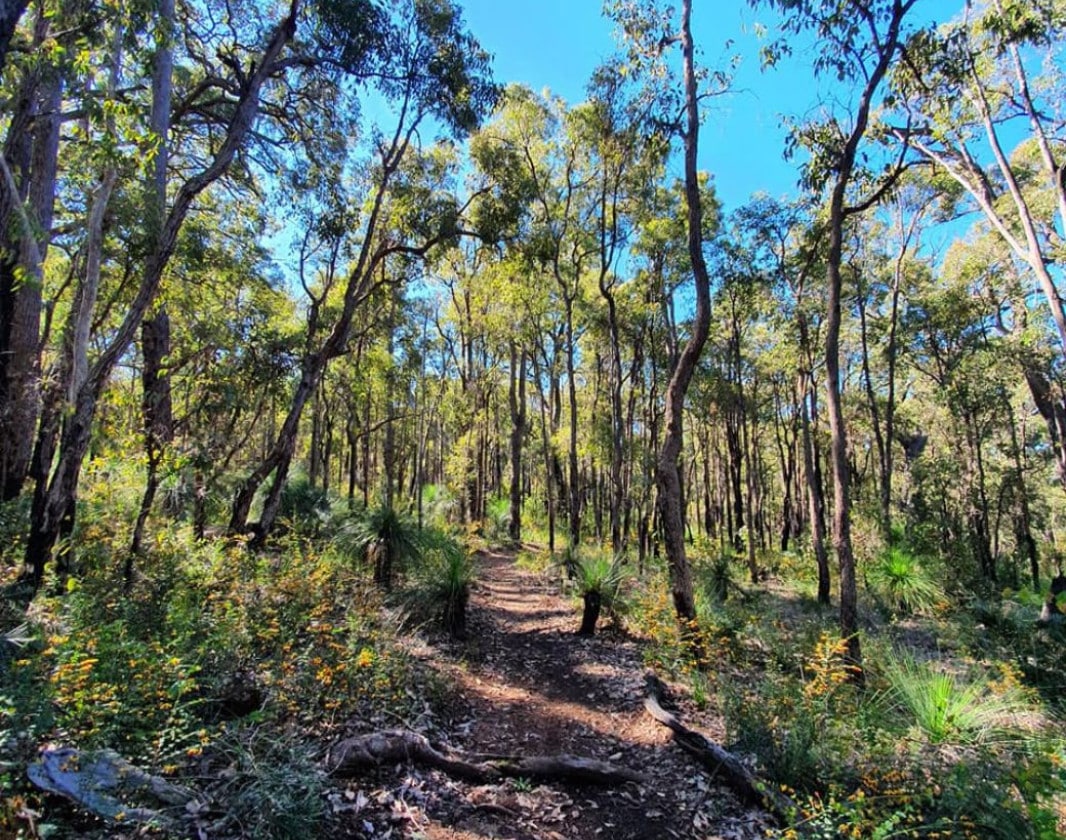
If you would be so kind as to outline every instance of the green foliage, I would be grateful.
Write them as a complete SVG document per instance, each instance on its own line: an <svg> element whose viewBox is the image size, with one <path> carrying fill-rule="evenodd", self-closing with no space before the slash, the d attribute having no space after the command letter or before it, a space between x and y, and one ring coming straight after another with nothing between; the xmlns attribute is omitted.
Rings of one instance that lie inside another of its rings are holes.
<svg viewBox="0 0 1066 840"><path fill-rule="evenodd" d="M326 813L324 793L328 781L313 748L296 733L279 732L260 727L235 730L221 738L214 746L215 758L228 768L219 796L227 805L226 819L240 836L269 838L273 840L297 840L322 834Z"/></svg>
<svg viewBox="0 0 1066 840"><path fill-rule="evenodd" d="M572 584L581 596L596 592L600 597L602 607L610 613L621 616L626 610L625 585L631 574L629 565L623 555L612 557L609 553L602 551L588 551L583 557L579 555L574 564L575 577Z"/></svg>
<svg viewBox="0 0 1066 840"><path fill-rule="evenodd" d="M721 604L727 600L731 587L734 583L734 571L735 553L730 549L724 549L713 554L709 562L697 564L695 570L697 578L697 585L701 594Z"/></svg>
<svg viewBox="0 0 1066 840"><path fill-rule="evenodd" d="M505 496L493 496L486 505L485 537L493 544L503 544L510 542L510 535L509 530L511 518L510 511L510 499Z"/></svg>
<svg viewBox="0 0 1066 840"><path fill-rule="evenodd" d="M301 534L317 534L323 523L328 519L331 509L331 499L326 491L311 484L306 477L301 476L287 481L281 493L279 516L294 532Z"/></svg>
<svg viewBox="0 0 1066 840"><path fill-rule="evenodd" d="M885 549L867 569L866 574L868 584L887 601L892 610L908 614L929 614L945 597L932 572L923 563L902 547L893 546Z"/></svg>
<svg viewBox="0 0 1066 840"><path fill-rule="evenodd" d="M451 534L435 529L428 529L423 532L421 553L418 560L413 566L408 584L404 592L404 600L413 613L439 621L446 631L455 637L464 636L466 627L466 608L471 588L476 578L476 563L473 556Z"/></svg>
<svg viewBox="0 0 1066 840"><path fill-rule="evenodd" d="M912 721L917 730L932 744L979 744L1000 736L1009 729L1015 717L1026 710L1026 705L1015 691L993 694L986 680L972 679L939 669L932 663L919 663L909 656L888 656L884 665L884 675L889 684L889 700Z"/></svg>
<svg viewBox="0 0 1066 840"><path fill-rule="evenodd" d="M445 528L454 522L458 509L458 502L455 496L445 484L429 484L422 487L422 500L424 520L428 525L439 528Z"/></svg>
<svg viewBox="0 0 1066 840"><path fill-rule="evenodd" d="M5 566L14 566L21 558L21 554L24 549L24 541L29 521L30 500L27 494L8 502L0 503L0 570ZM0 630L5 628L0 624Z"/></svg>
<svg viewBox="0 0 1066 840"><path fill-rule="evenodd" d="M360 562L372 565L374 581L387 589L391 587L394 575L403 572L406 566L420 558L423 546L423 535L415 522L406 515L389 506L383 505L350 515L341 525L334 540L335 544Z"/></svg>
<svg viewBox="0 0 1066 840"><path fill-rule="evenodd" d="M192 542L184 526L157 533L149 544L132 591L123 592L113 569L94 565L62 596L37 596L8 663L0 666L0 780L10 766L20 769L6 789L30 802L21 770L43 741L60 740L81 747L109 747L152 772L181 775L193 762L222 761L234 771L223 775L217 795L248 836L307 836L320 834L322 778L314 760L311 728L320 735L339 720L380 715L384 710L403 719L419 696L412 659L394 642L398 626L385 608L379 591L354 571L346 557L311 547L308 541L285 541L271 557L251 558L242 546ZM123 537L100 534L96 550L125 545ZM17 819L0 801L0 827ZM250 720L259 723L256 730L244 729Z"/></svg>

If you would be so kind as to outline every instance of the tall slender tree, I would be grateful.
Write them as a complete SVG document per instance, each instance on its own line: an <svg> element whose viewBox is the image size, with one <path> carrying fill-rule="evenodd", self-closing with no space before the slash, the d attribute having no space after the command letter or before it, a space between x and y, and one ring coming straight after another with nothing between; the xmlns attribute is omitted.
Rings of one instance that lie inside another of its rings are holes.
<svg viewBox="0 0 1066 840"><path fill-rule="evenodd" d="M769 0L784 13L783 29L792 35L812 31L822 47L814 66L818 73L828 72L855 84L855 104L842 119L835 115L800 127L794 138L812 154L804 175L810 187L828 192L825 210L827 306L825 347L826 391L831 437L831 465L834 485L833 538L840 574L840 627L848 645L848 656L854 667L861 668L862 658L859 636L855 558L851 535L851 498L847 435L842 402L840 333L841 335L845 227L849 219L866 211L884 197L902 171L903 155L871 184L864 184L860 151L868 137L872 115L884 90L887 73L904 48L906 37L904 26L916 0L893 0L886 4L864 0Z"/></svg>
<svg viewBox="0 0 1066 840"><path fill-rule="evenodd" d="M655 470L661 532L670 573L675 611L682 622L693 621L696 616L691 570L685 547L685 506L680 460L684 438L683 423L685 398L709 332L711 313L710 277L705 254L705 217L715 211L705 205L698 164L701 99L710 92L700 90L700 72L696 66L694 41L692 33L692 1L684 0L677 17L663 9L614 4L612 8L627 39L631 60L662 63L666 46L677 45L681 53L680 101L682 105L680 118L668 125L682 140L687 253L693 277L695 293L695 310L688 337L674 359L664 395L665 408L662 439ZM670 104L679 100L672 81L663 88L663 80L674 78L670 73L648 79L648 94L659 99L669 115ZM710 80L719 92L729 80L723 73L713 73Z"/></svg>

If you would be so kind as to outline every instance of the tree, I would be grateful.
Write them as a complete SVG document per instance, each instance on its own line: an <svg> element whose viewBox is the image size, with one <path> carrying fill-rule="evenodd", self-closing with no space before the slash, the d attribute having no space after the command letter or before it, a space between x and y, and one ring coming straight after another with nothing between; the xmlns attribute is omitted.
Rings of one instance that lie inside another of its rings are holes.
<svg viewBox="0 0 1066 840"><path fill-rule="evenodd" d="M35 588L40 585L46 565L60 536L72 528L77 488L82 464L88 450L96 408L113 369L131 343L160 286L164 272L174 252L180 230L196 199L226 172L251 131L259 111L260 92L275 73L296 30L299 0L293 0L282 19L274 26L264 46L246 73L238 66L235 71L237 92L232 102L232 116L223 138L206 165L182 183L163 221L156 244L148 256L139 285L118 328L98 356L89 365L87 344L81 340L82 331L72 329L67 370L84 370L84 376L73 380L67 406L53 416L62 417L62 430L55 424L42 424L43 437L58 436L56 449L47 438L38 444L41 469L26 549L27 575ZM82 285L82 306L93 309L93 270L90 265ZM103 214L109 190L106 172L97 193L96 212Z"/></svg>
<svg viewBox="0 0 1066 840"><path fill-rule="evenodd" d="M824 217L828 298L825 351L828 407L831 436L831 464L834 484L833 539L840 571L840 623L842 635L848 640L848 658L856 668L862 664L858 625L855 560L851 537L851 501L846 429L841 398L840 343L844 233L848 219L866 211L884 196L901 173L902 157L879 177L863 172L860 151L870 128L871 119L889 70L905 46L904 23L916 0L893 0L885 5L864 0L846 0L842 3L813 0L771 0L770 4L784 12L783 30L796 35L811 30L822 44L814 69L819 73L832 72L838 79L855 81L857 98L845 123L834 115L798 128L793 140L808 149L811 156L804 175L809 187L829 192Z"/></svg>
<svg viewBox="0 0 1066 840"><path fill-rule="evenodd" d="M11 40L20 19L29 4L28 0L0 0L0 70L3 69Z"/></svg>
<svg viewBox="0 0 1066 840"><path fill-rule="evenodd" d="M710 277L704 252L705 214L714 213L710 208L705 208L697 162L699 148L700 100L708 93L700 91L691 23L692 2L683 0L678 21L658 9L629 7L616 3L614 11L629 42L631 61L662 61L664 45L678 44L682 55L681 116L670 128L682 139L687 250L694 281L696 300L690 335L673 362L664 397L665 407L662 442L656 466L656 479L662 536L671 577L673 602L679 620L690 623L696 616L691 571L686 555L684 505L679 460L683 443L683 419L685 398L709 332L710 320ZM649 84L648 94L657 97L667 116L678 99L673 89L655 91ZM728 84L724 74L713 74L712 79L719 92Z"/></svg>
<svg viewBox="0 0 1066 840"><path fill-rule="evenodd" d="M81 16L54 39L55 49L44 50L53 34L53 18L42 8L35 13L29 29L27 47L34 55L20 75L0 164L2 168L0 183L0 500L11 500L20 494L30 468L35 432L40 410L40 328L44 261L50 242L54 210L60 136L60 105L65 80L71 73L70 62L62 59L82 30ZM0 14L0 26L6 26L7 19ZM0 44L7 45L0 30Z"/></svg>
<svg viewBox="0 0 1066 840"><path fill-rule="evenodd" d="M1066 309L1052 269L1066 229L1066 193L1060 137L1062 122L1058 105L1063 88L1062 69L1055 60L1044 61L1057 47L1066 23L1066 10L1055 0L1027 3L1016 0L994 0L967 7L961 18L937 30L924 31L908 51L908 60L900 65L893 78L897 109L908 123L891 128L894 135L920 152L941 173L958 183L989 224L1037 282L1055 327L1060 363L1066 358ZM1060 433L1057 417L1066 411L1066 399L1061 386L1047 380L1031 365L1025 371L1033 397L1046 421L1058 452L1060 481L1066 490L1066 436ZM1012 152L1007 145L1018 132L1028 130L1028 135Z"/></svg>
<svg viewBox="0 0 1066 840"><path fill-rule="evenodd" d="M171 384L166 367L171 348L170 319L165 306L161 306L141 323L141 344L144 364L142 374L142 407L147 465L146 485L132 539L125 575L128 585L131 580L133 558L140 553L144 529L158 488L160 467L165 447L172 442L174 432ZM174 36L175 18L174 0L160 0L156 25L162 32L153 60L152 77L152 97L149 125L156 146L150 181L147 187L149 206L147 214L148 238L153 238L160 230L166 207L168 151L172 92L173 55L172 40Z"/></svg>
<svg viewBox="0 0 1066 840"><path fill-rule="evenodd" d="M460 232L461 208L455 195L447 191L454 173L454 155L447 145L424 151L411 149L424 119L434 116L456 133L473 130L497 91L487 78L487 56L463 29L461 16L452 4L415 1L394 21L379 21L383 34L374 61L392 62L382 72L381 91L394 102L398 117L391 137L379 145L366 196L360 196L358 204L367 206L359 231L361 239L349 268L328 279L322 294L312 294L300 374L284 421L269 452L242 482L234 496L229 525L230 534L243 534L255 495L267 477L273 475L254 538L260 543L272 529L295 449L301 416L331 361L347 352L356 310L376 287L404 281L411 261L422 258L435 246L452 241ZM328 239L342 240L348 233L343 224L320 231ZM324 306L335 283L339 305L334 313Z"/></svg>

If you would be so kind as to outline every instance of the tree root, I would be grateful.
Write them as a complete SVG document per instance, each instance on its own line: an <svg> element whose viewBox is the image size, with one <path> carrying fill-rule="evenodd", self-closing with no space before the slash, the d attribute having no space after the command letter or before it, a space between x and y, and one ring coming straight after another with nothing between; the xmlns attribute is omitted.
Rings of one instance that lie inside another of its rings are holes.
<svg viewBox="0 0 1066 840"><path fill-rule="evenodd" d="M425 737L417 733L396 730L363 735L343 740L331 748L326 759L327 770L332 776L351 777L384 766L410 762L424 764L456 777L476 783L491 783L507 777L546 781L564 781L583 784L608 785L646 781L642 775L630 769L594 759L564 754L547 756L478 756L436 747Z"/></svg>
<svg viewBox="0 0 1066 840"><path fill-rule="evenodd" d="M669 704L666 694L666 687L656 676L649 674L646 678L648 693L644 703L646 711L654 718L672 731L674 740L686 751L699 760L713 775L718 776L746 802L766 809L779 818L788 818L790 813L795 813L795 803L786 795L776 790L768 783L758 778L734 755L704 735L683 724L674 713L664 708L664 704Z"/></svg>

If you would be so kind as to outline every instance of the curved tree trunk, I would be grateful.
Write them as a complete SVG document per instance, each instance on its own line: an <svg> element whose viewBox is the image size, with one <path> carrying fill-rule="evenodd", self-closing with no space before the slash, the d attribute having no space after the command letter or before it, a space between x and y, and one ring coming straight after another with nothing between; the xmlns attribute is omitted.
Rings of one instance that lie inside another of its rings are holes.
<svg viewBox="0 0 1066 840"><path fill-rule="evenodd" d="M686 557L684 516L679 459L683 441L683 412L686 393L709 332L710 314L710 290L709 273L703 253L703 212L697 166L699 123L698 95L691 24L692 0L682 0L681 42L683 54L686 126L684 137L685 196L687 208L687 244L695 281L696 311L691 333L675 364L666 390L663 441L656 468L660 515L664 546L671 577L673 603L678 617L684 623L696 618L691 570Z"/></svg>

